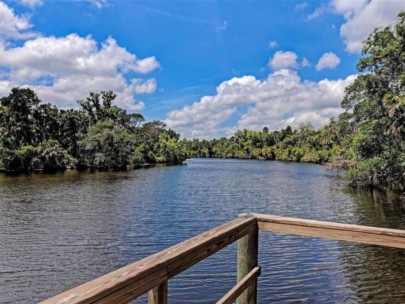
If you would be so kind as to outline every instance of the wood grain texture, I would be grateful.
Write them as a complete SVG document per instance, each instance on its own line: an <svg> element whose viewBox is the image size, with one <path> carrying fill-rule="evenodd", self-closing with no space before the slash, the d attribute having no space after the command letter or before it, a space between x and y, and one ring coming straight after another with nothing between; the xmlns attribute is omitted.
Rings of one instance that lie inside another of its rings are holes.
<svg viewBox="0 0 405 304"><path fill-rule="evenodd" d="M260 274L261 271L260 268L259 266L255 267L241 280L215 304L232 304L247 288L253 284L255 284L257 278Z"/></svg>
<svg viewBox="0 0 405 304"><path fill-rule="evenodd" d="M405 249L405 230L399 230L347 224L302 219L252 213L248 216L256 217L258 221L259 230L285 234L290 234L303 236L316 237L336 240L375 245Z"/></svg>
<svg viewBox="0 0 405 304"><path fill-rule="evenodd" d="M237 279L238 283L242 282L247 275L256 267L258 266L258 226L252 232L246 235L238 241L237 273ZM256 304L257 294L257 282L256 278L254 278L243 293L238 297L237 302L239 304Z"/></svg>
<svg viewBox="0 0 405 304"><path fill-rule="evenodd" d="M125 303L137 298L144 293L163 283L174 276L223 248L256 229L257 223L256 218L238 218L223 225L217 227L150 256L91 281L41 302L42 304L69 303Z"/></svg>
<svg viewBox="0 0 405 304"><path fill-rule="evenodd" d="M278 233L314 237L399 248L405 249L405 231L356 225L302 219L261 214L250 213L241 215L237 219L194 237L155 254L72 289L42 302L44 304L67 303L126 303L151 290L154 301L164 301L164 297L159 299L158 294L168 293L163 289L169 279L209 256L241 238L238 249L238 284L234 287L241 291L240 286L246 284L245 279L257 265L257 229ZM239 297L238 303L255 303L256 295L256 277L250 279L250 283L245 290Z"/></svg>
<svg viewBox="0 0 405 304"><path fill-rule="evenodd" d="M167 304L168 302L168 282L166 281L149 291L148 296L148 304Z"/></svg>

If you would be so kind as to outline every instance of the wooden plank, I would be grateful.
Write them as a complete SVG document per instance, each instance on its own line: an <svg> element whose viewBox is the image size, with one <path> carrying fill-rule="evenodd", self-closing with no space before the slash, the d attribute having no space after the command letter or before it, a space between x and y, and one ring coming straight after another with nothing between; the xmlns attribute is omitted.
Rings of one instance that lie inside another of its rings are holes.
<svg viewBox="0 0 405 304"><path fill-rule="evenodd" d="M243 229L236 230L231 233L223 234L219 237L213 238L209 243L204 246L189 251L186 255L182 255L177 259L171 263L168 263L167 270L167 274L169 279L182 272L198 262L217 252L222 249L246 235L252 233L253 231L257 231L257 223L256 219L252 218L250 219L254 221L250 223L250 226Z"/></svg>
<svg viewBox="0 0 405 304"><path fill-rule="evenodd" d="M237 273L237 281L240 282L256 267L258 266L258 227L256 226L254 230L250 233L246 235L238 241ZM246 289L240 296L237 301L238 304L256 304L257 294L257 283L255 278L251 283Z"/></svg>
<svg viewBox="0 0 405 304"><path fill-rule="evenodd" d="M116 303L115 300L124 301L129 301L138 297L144 293L167 280L169 271L171 277L172 277L223 248L239 238L251 232L257 225L256 218L239 218L189 239L134 263L107 274L103 276L62 293L40 303L49 304L62 303L66 304L79 303Z"/></svg>
<svg viewBox="0 0 405 304"><path fill-rule="evenodd" d="M168 283L166 280L165 282L157 286L151 290L149 291L148 298L148 304L167 304L168 302Z"/></svg>
<svg viewBox="0 0 405 304"><path fill-rule="evenodd" d="M156 286L158 286L167 282L167 275L165 269L159 269L158 271L150 273L148 276L145 276L140 279L135 281L116 292L111 293L98 300L92 303L103 304L107 304L111 303L118 304L122 304L127 303L135 299L141 295L147 292Z"/></svg>
<svg viewBox="0 0 405 304"><path fill-rule="evenodd" d="M253 284L255 284L257 278L260 274L261 270L260 271L260 267L256 266L241 280L227 293L215 304L232 304L247 288Z"/></svg>
<svg viewBox="0 0 405 304"><path fill-rule="evenodd" d="M405 249L405 230L399 230L356 225L319 221L302 219L252 213L248 215L257 218L258 222L259 230L267 231L284 234L290 234L303 236L316 237L336 240L375 245Z"/></svg>

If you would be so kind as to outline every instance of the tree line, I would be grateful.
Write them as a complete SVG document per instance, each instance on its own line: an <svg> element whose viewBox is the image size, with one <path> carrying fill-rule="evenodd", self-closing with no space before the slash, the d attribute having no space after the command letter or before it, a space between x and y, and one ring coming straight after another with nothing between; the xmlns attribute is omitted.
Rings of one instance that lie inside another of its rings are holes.
<svg viewBox="0 0 405 304"><path fill-rule="evenodd" d="M160 121L144 122L143 115L136 113L130 113L112 104L117 95L110 91L90 94L87 98L79 101L80 109L58 109L54 105L42 103L35 92L28 88L13 88L8 96L0 99L0 171L10 171L57 170L71 168L124 169L131 167L138 167L146 163L157 163L178 164L182 162L188 157L188 153L184 146L179 140L179 135L172 130L166 128L165 124Z"/></svg>
<svg viewBox="0 0 405 304"><path fill-rule="evenodd" d="M346 89L342 104L344 112L321 129L315 129L309 123L294 129L289 126L279 131L271 131L266 127L261 130L239 130L232 137L207 140L180 140L179 134L169 129L160 121L145 122L142 114L130 113L112 104L116 96L112 91L93 93L79 102L80 109L59 109L52 105L42 103L34 91L28 88L14 88L8 96L0 99L0 170L7 171L56 170L72 167L79 168L122 169L141 166L146 163L157 163L178 164L190 157L213 157L296 161L326 164L329 169L345 170L344 176L354 185L361 185L392 189L398 192L405 191L405 12L400 12L396 26L376 29L363 44L362 55L357 65L359 76Z"/></svg>
<svg viewBox="0 0 405 304"><path fill-rule="evenodd" d="M203 157L226 157L250 159L265 159L320 163L327 164L328 169L344 169L346 178L355 186L362 185L380 188L390 188L402 194L405 190L405 85L405 11L398 14L398 21L395 26L376 29L363 44L362 55L357 65L359 75L353 83L346 88L342 104L344 111L337 119L331 119L329 124L319 129L314 129L309 123L294 130L289 126L279 131L270 132L266 127L262 131L246 130L239 130L232 137L209 140L192 140L187 143L192 156Z"/></svg>

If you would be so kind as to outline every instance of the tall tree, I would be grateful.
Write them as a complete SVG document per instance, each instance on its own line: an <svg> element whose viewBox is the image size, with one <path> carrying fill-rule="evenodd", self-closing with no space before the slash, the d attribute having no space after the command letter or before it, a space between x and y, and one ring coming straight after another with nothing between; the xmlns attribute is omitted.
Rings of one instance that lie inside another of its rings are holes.
<svg viewBox="0 0 405 304"><path fill-rule="evenodd" d="M13 88L9 96L1 98L0 100L2 108L1 115L2 115L1 132L0 136L3 140L3 145L7 147L16 149L24 145L30 145L38 143L38 133L34 121L33 112L38 106L41 101L40 100L34 91L28 88Z"/></svg>
<svg viewBox="0 0 405 304"><path fill-rule="evenodd" d="M359 61L357 67L361 74L356 79L353 84L347 87L345 96L342 105L346 110L345 116L348 121L354 122L357 126L357 131L353 139L354 159L356 163L355 168L349 170L348 175L354 183L373 185L379 187L388 186L400 191L404 189L405 183L405 159L404 148L405 132L404 128L405 118L405 12L401 12L398 16L398 23L393 27L387 27L375 30L364 43L362 51L362 57Z"/></svg>

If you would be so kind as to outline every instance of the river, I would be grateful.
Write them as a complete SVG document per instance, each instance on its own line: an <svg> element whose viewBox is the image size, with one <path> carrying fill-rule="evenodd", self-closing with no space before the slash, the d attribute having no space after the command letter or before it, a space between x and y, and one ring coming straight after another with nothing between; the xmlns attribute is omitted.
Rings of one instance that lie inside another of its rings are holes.
<svg viewBox="0 0 405 304"><path fill-rule="evenodd" d="M232 219L243 212L255 212L392 228L405 229L405 204L396 198L365 191L351 191L335 174L327 173L318 165L269 161L207 159L191 159L184 166L160 167L123 172L84 172L68 171L56 174L37 174L14 176L0 175L0 303L34 303L123 266ZM258 285L258 303L405 303L405 250L401 250L312 238L260 233L259 262L262 272ZM218 299L234 285L236 280L236 244L233 244L178 276L169 282L169 303L211 303Z"/></svg>

